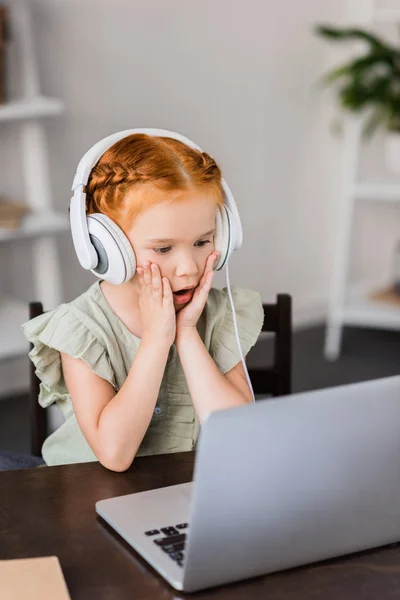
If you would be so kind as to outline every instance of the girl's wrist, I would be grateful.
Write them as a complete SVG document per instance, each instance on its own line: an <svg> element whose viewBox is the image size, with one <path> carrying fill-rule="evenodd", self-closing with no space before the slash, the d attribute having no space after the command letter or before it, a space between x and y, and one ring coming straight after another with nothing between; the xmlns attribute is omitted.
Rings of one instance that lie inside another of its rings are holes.
<svg viewBox="0 0 400 600"><path fill-rule="evenodd" d="M195 338L199 336L196 326L188 326L183 328L182 328L177 331L175 342L177 347L186 341Z"/></svg>
<svg viewBox="0 0 400 600"><path fill-rule="evenodd" d="M162 352L163 350L168 352L173 343L162 336L157 335L153 337L149 336L142 336L140 345L146 347L154 349L155 348Z"/></svg>

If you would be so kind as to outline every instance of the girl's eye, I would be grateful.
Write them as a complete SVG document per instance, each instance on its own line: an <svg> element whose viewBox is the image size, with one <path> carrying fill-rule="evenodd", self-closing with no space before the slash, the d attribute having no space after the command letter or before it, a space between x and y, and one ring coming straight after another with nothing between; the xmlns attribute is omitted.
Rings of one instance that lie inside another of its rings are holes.
<svg viewBox="0 0 400 600"><path fill-rule="evenodd" d="M170 246L168 247L155 248L154 251L159 254L165 254L169 252L171 248ZM195 247L204 247L206 244L210 244L212 242L209 240L201 240L195 243Z"/></svg>

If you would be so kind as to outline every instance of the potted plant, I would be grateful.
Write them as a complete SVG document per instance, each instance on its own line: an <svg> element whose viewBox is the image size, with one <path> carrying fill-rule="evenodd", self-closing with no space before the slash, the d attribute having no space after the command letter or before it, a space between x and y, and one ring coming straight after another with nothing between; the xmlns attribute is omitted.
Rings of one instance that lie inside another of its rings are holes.
<svg viewBox="0 0 400 600"><path fill-rule="evenodd" d="M339 84L338 94L340 103L344 109L356 113L367 113L363 129L364 136L368 138L379 128L383 128L387 131L386 150L387 167L400 175L400 48L392 45L370 32L357 28L336 28L319 24L316 28L316 34L334 42L355 41L364 41L367 47L365 53L353 58L348 62L331 71L322 78L324 85L335 83Z"/></svg>

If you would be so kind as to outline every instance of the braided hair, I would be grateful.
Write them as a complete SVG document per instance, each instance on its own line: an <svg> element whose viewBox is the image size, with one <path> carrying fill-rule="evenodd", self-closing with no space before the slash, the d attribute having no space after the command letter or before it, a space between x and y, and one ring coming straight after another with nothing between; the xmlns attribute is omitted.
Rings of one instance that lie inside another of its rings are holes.
<svg viewBox="0 0 400 600"><path fill-rule="evenodd" d="M86 188L86 214L99 212L108 216L124 230L130 227L138 214L155 203L151 193L141 194L127 193L134 189L140 190L149 189L149 184L165 191L182 190L193 187L205 190L211 194L215 200L216 206L221 206L223 202L221 182L222 177L220 169L213 158L206 153L194 149L175 139L141 134L132 134L117 142L104 153L92 170Z"/></svg>

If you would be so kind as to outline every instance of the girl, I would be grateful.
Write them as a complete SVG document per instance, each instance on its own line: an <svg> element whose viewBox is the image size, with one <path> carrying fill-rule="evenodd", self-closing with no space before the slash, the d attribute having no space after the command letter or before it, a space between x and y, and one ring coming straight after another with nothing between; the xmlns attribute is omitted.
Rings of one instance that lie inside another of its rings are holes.
<svg viewBox="0 0 400 600"><path fill-rule="evenodd" d="M136 265L133 277L119 284L100 279L78 298L23 324L24 335L35 346L29 355L41 380L39 402L44 408L56 402L66 421L47 438L42 448L43 458L48 465L99 460L106 467L114 471L125 471L136 456L193 450L200 426L207 413L251 402L252 396L240 358L234 331L234 318L226 289L212 289L213 272L220 255L214 248L217 214L224 202L221 171L210 155L170 137L135 133L123 137L104 152L90 172L86 187L86 213L109 217L123 231L133 252ZM257 340L263 324L263 310L260 295L253 291L237 288L232 290L242 351L244 357Z"/></svg>

